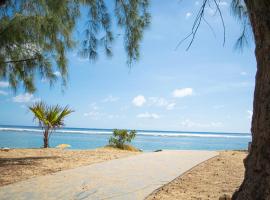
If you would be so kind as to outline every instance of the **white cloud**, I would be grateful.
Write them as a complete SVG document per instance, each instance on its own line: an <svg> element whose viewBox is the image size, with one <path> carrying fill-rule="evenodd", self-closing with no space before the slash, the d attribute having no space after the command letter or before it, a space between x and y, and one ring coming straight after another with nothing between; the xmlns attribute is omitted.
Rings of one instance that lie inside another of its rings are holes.
<svg viewBox="0 0 270 200"><path fill-rule="evenodd" d="M240 75L245 76L247 75L247 72L244 71L240 73Z"/></svg>
<svg viewBox="0 0 270 200"><path fill-rule="evenodd" d="M145 105L146 101L146 100L144 96L143 95L139 95L135 97L132 101L132 102L135 106L139 107L143 106L144 103Z"/></svg>
<svg viewBox="0 0 270 200"><path fill-rule="evenodd" d="M117 97L115 97L111 95L110 95L104 99L103 98L103 102L114 102L119 100L119 98Z"/></svg>
<svg viewBox="0 0 270 200"><path fill-rule="evenodd" d="M162 97L150 97L146 100L148 101L148 105L151 106L165 107L168 110L173 110L176 104L175 102L168 101L168 100Z"/></svg>
<svg viewBox="0 0 270 200"><path fill-rule="evenodd" d="M185 16L187 20L188 19L192 16L192 13L191 12L187 12Z"/></svg>
<svg viewBox="0 0 270 200"><path fill-rule="evenodd" d="M253 115L253 111L249 110L247 110L248 115L248 119L250 119L251 120Z"/></svg>
<svg viewBox="0 0 270 200"><path fill-rule="evenodd" d="M6 96L8 93L4 91L0 90L0 95L2 95Z"/></svg>
<svg viewBox="0 0 270 200"><path fill-rule="evenodd" d="M223 6L228 6L228 2L224 1L220 1L219 0L218 5Z"/></svg>
<svg viewBox="0 0 270 200"><path fill-rule="evenodd" d="M55 75L58 77L62 76L60 75L62 74L58 71L55 71L54 74Z"/></svg>
<svg viewBox="0 0 270 200"><path fill-rule="evenodd" d="M181 124L183 127L190 128L198 127L199 128L209 128L214 127L214 128L218 127L222 127L224 125L220 122L216 122L202 123L192 121L192 120L187 119L183 121L182 120Z"/></svg>
<svg viewBox="0 0 270 200"><path fill-rule="evenodd" d="M192 95L193 93L193 89L191 88L184 88L180 89L175 89L173 92L173 97L178 98L179 98Z"/></svg>
<svg viewBox="0 0 270 200"><path fill-rule="evenodd" d="M34 102L40 100L39 98L35 98L33 94L27 93L23 94L21 94L16 96L12 98L13 102L21 103L25 103Z"/></svg>
<svg viewBox="0 0 270 200"><path fill-rule="evenodd" d="M144 113L139 114L135 117L140 118L154 119L158 119L161 117L158 115L159 114L146 112Z"/></svg>
<svg viewBox="0 0 270 200"><path fill-rule="evenodd" d="M0 81L0 87L3 88L10 86L9 85L9 83L4 81Z"/></svg>
<svg viewBox="0 0 270 200"><path fill-rule="evenodd" d="M176 103L169 103L166 108L168 110L173 110L175 107Z"/></svg>

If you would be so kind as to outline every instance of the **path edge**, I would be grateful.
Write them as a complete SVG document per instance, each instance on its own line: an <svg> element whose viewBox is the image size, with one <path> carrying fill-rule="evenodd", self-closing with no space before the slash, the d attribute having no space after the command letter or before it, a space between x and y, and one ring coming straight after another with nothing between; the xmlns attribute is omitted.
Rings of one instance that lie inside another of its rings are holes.
<svg viewBox="0 0 270 200"><path fill-rule="evenodd" d="M218 152L218 155L217 155L213 157L209 158L206 160L197 164L188 170L181 174L177 176L177 177L165 184L156 189L148 195L147 196L147 197L143 199L145 200L150 196L155 194L163 187L170 184L171 183L177 179L177 178L182 177L187 174L195 168L200 165L219 156L220 154L220 152L219 151L215 151Z"/></svg>

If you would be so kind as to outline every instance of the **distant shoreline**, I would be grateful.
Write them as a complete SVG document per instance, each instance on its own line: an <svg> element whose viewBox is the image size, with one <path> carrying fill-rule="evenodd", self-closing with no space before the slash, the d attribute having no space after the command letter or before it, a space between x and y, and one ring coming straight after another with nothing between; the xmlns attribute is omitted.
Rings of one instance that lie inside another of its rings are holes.
<svg viewBox="0 0 270 200"><path fill-rule="evenodd" d="M224 134L250 134L251 136L251 133L247 132L233 132L215 131L186 131L168 130L149 130L151 129L146 130L140 129L136 129L136 131L141 132L154 132L177 133L203 133L201 134L207 133ZM116 128L89 128L81 127L83 128L75 127L64 127L63 130L67 130L71 129L78 130L99 130L110 131L110 132ZM38 126L34 126L16 125L0 125L0 129L3 128L12 128L21 127L37 129L41 130ZM133 129L126 129L129 130L135 130ZM123 129L125 129L124 127Z"/></svg>
<svg viewBox="0 0 270 200"><path fill-rule="evenodd" d="M152 151L157 149L200 150L222 150L243 149L247 149L248 144L251 140L251 134L227 133L209 133L205 132L201 133L195 132L190 132L186 133L182 132L175 132L141 131L139 130L136 137L132 143L136 147L145 151ZM66 128L57 130L52 135L50 141L51 146L53 147L63 143L71 145L71 149L94 149L108 144L108 140L112 133L112 130L96 129L78 129ZM0 129L0 147L21 148L30 148L42 146L42 129L35 127L25 127L15 126L11 127L3 126Z"/></svg>
<svg viewBox="0 0 270 200"><path fill-rule="evenodd" d="M188 132L180 131L159 131L141 130L137 130L137 135L140 136L147 136L168 137L197 137L218 138L251 138L251 134L247 133L235 133L213 132L194 132L186 131ZM60 133L81 134L85 134L104 135L111 135L113 129L99 129L93 128L95 129L89 128L90 129L84 128L62 128L64 129L59 129L55 130L55 133ZM3 131L27 132L43 132L43 130L38 127L24 126L0 126L0 134L2 130Z"/></svg>

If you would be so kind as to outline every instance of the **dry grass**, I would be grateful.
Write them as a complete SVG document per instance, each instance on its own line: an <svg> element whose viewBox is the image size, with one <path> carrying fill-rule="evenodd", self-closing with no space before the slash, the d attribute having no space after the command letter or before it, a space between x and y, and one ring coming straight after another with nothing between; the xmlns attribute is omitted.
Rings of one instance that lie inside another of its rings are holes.
<svg viewBox="0 0 270 200"><path fill-rule="evenodd" d="M243 159L246 157L247 153L238 151L225 151L220 153L220 155L201 164L191 170L182 176L179 177L170 183L164 186L152 194L146 199L151 200L172 200L176 199L181 200L217 200L221 195L226 194L231 196L234 191L239 188L244 176L244 172Z"/></svg>
<svg viewBox="0 0 270 200"><path fill-rule="evenodd" d="M116 146L112 145L107 145L106 148L112 148L120 150L125 150L135 152L142 152L142 150L140 150L135 147L131 145L124 144L123 149L117 148Z"/></svg>
<svg viewBox="0 0 270 200"><path fill-rule="evenodd" d="M47 149L11 149L7 151L0 150L0 186L7 185L19 181L34 177L48 174L63 170L69 169L100 162L108 160L120 158L140 154L137 152L135 152L106 147L107 148L101 148L94 150L75 150Z"/></svg>

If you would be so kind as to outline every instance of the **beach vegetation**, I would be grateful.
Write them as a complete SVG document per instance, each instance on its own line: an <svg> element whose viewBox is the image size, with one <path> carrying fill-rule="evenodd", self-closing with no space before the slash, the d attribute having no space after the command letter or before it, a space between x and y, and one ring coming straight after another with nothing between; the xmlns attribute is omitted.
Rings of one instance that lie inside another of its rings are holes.
<svg viewBox="0 0 270 200"><path fill-rule="evenodd" d="M114 15L118 26L124 33L124 44L129 64L139 59L140 42L143 37L143 33L150 23L149 0L116 0L113 14L108 9L104 0L95 0L91 1L79 0L69 1L61 0L55 1L51 0L47 1L38 0L34 1L23 0L19 1L11 0L0 0L0 11L0 79L8 80L11 87L15 90L21 85L25 87L26 91L34 92L36 88L34 80L36 74L49 80L52 85L56 79L52 64L55 63L60 73L64 83L68 74L66 52L74 46L73 30L80 15L80 6L82 5L88 10L87 25L79 54L84 57L95 60L98 56L98 50L101 46L108 56L112 56L111 47L114 37L111 26L111 16ZM232 12L242 24L242 32L235 46L241 46L248 41L247 34L250 30L254 42L257 65L257 71L255 83L252 124L251 122L252 141L250 153L244 161L246 169L244 181L237 192L233 195L232 199L243 200L270 199L270 161L269 157L270 147L270 97L270 61L269 57L270 45L270 0L232 0ZM221 20L224 34L223 45L225 41L225 30L230 28L225 26L220 7L221 3L227 3L226 1L212 0L202 0L191 31L189 35L179 42L180 45L186 38L191 38L188 49L193 42L201 24L205 23L209 25L205 17L207 10L212 9Z"/></svg>
<svg viewBox="0 0 270 200"><path fill-rule="evenodd" d="M113 132L113 136L110 137L109 141L109 145L113 146L120 149L123 149L128 148L127 144L125 143L130 143L136 136L136 131L134 130L129 131L125 129L114 129ZM127 150L129 149L125 149Z"/></svg>
<svg viewBox="0 0 270 200"><path fill-rule="evenodd" d="M51 134L56 130L54 129L60 128L64 126L64 119L74 111L69 108L68 106L62 107L58 105L52 106L48 105L42 101L32 104L34 105L29 106L29 110L34 114L34 120L37 120L39 125L43 130L43 147L48 149L49 145L49 141Z"/></svg>
<svg viewBox="0 0 270 200"><path fill-rule="evenodd" d="M124 150L134 152L142 152L143 150L137 148L130 144L124 144L122 149L118 148L114 145L106 145L105 148L111 149Z"/></svg>

